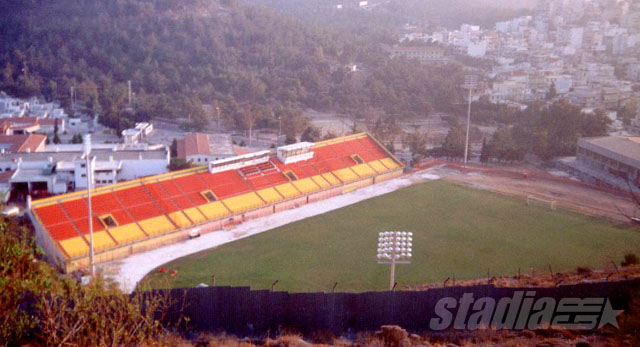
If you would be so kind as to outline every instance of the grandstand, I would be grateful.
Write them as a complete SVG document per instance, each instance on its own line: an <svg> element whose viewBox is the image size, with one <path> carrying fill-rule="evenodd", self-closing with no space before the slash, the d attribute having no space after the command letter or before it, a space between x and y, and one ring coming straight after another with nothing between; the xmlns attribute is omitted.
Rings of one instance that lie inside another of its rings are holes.
<svg viewBox="0 0 640 347"><path fill-rule="evenodd" d="M400 175L403 169L402 163L366 132L311 144L307 143L281 147L271 152L261 152L210 162L208 167L198 167L97 188L92 191L92 203L93 221L88 220L87 190L34 201L30 204L29 215L36 229L36 240L51 260L67 273L88 265L89 241L89 222L93 224L95 257L97 263L125 257L131 254L187 239L195 228L201 233L222 229L226 226L341 194Z"/></svg>

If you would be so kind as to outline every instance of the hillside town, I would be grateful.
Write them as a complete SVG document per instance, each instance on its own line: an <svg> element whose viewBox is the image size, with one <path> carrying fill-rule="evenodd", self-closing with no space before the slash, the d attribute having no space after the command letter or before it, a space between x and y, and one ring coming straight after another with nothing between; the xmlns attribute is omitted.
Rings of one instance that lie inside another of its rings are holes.
<svg viewBox="0 0 640 347"><path fill-rule="evenodd" d="M629 124L629 111L636 108L640 85L640 3L631 1L599 0L590 1L576 0L541 0L533 14L499 22L493 28L482 28L476 25L464 24L457 30L407 24L400 40L403 43L423 41L428 45L406 47L402 44L395 47L392 53L428 63L442 62L455 55L465 55L476 59L488 67L474 69L482 77L481 82L473 92L474 100L485 97L492 102L524 107L526 103L562 98L587 110L602 109L611 111L609 115L613 120L618 120L614 126L621 130L623 123Z"/></svg>

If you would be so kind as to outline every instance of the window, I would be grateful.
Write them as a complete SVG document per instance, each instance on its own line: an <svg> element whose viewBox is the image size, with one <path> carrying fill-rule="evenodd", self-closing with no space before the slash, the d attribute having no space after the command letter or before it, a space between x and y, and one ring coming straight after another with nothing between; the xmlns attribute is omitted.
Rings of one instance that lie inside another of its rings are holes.
<svg viewBox="0 0 640 347"><path fill-rule="evenodd" d="M284 172L285 176L291 181L297 181L298 179L298 178L293 171L289 170Z"/></svg>
<svg viewBox="0 0 640 347"><path fill-rule="evenodd" d="M364 162L362 158L357 154L354 154L350 157L358 164L363 164Z"/></svg>
<svg viewBox="0 0 640 347"><path fill-rule="evenodd" d="M110 215L105 215L98 217L103 226L107 228L113 228L118 226L118 225L114 218L109 214Z"/></svg>
<svg viewBox="0 0 640 347"><path fill-rule="evenodd" d="M210 202L214 202L217 201L217 197L215 195L211 190L208 190L201 192L201 194L206 200Z"/></svg>

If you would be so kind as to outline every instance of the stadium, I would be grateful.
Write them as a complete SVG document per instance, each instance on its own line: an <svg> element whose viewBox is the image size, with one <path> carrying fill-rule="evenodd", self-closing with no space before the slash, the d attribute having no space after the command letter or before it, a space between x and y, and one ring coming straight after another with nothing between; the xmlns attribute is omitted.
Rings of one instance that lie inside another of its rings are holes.
<svg viewBox="0 0 640 347"><path fill-rule="evenodd" d="M87 267L89 263L89 222L93 227L95 262L102 263L181 241L252 219L290 209L345 193L402 175L403 164L366 132L315 143L301 143L280 147L272 151L263 151L210 162L208 167L198 167L93 189L91 201L93 219L89 221L88 191L81 191L30 202L29 215L36 230L36 242L45 252L50 261L67 273Z"/></svg>

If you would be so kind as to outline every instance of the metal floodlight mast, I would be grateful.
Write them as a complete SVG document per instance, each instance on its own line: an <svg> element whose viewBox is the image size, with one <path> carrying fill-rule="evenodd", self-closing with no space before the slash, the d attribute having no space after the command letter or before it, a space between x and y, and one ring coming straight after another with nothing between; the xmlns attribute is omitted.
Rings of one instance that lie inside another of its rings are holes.
<svg viewBox="0 0 640 347"><path fill-rule="evenodd" d="M478 82L478 79L476 75L466 75L464 81L463 88L469 89L468 100L468 113L467 117L466 136L464 154L464 165L467 166L468 154L469 139L470 125L471 100L472 95L472 91L476 86Z"/></svg>
<svg viewBox="0 0 640 347"><path fill-rule="evenodd" d="M393 290L395 282L395 264L409 264L412 256L412 240L413 232L397 231L386 231L384 232L379 232L377 256L379 264L390 264L390 290Z"/></svg>
<svg viewBox="0 0 640 347"><path fill-rule="evenodd" d="M91 150L91 134L85 135L83 140L84 148L84 154L86 162L87 189L88 201L88 211L90 251L90 274L92 278L95 276L94 253L93 222L92 211L92 202L91 191L92 187L93 175L92 164L90 156Z"/></svg>

